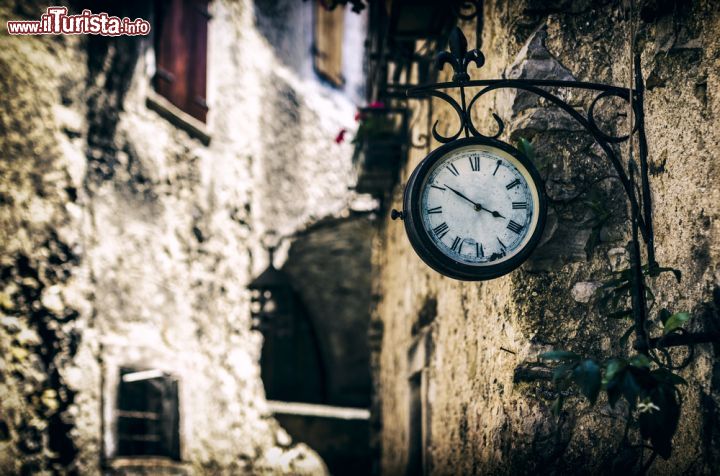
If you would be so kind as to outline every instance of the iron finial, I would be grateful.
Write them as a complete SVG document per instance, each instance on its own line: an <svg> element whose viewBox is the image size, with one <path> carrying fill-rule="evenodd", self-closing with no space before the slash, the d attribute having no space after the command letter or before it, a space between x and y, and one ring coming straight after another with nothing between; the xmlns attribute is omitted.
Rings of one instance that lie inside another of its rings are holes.
<svg viewBox="0 0 720 476"><path fill-rule="evenodd" d="M470 63L474 63L478 69L483 66L485 61L484 56L478 49L467 50L468 43L464 34L460 28L456 26L450 33L448 42L450 51L444 51L439 53L436 58L436 65L438 69L442 69L448 62L454 70L453 81L463 83L471 80L467 70Z"/></svg>

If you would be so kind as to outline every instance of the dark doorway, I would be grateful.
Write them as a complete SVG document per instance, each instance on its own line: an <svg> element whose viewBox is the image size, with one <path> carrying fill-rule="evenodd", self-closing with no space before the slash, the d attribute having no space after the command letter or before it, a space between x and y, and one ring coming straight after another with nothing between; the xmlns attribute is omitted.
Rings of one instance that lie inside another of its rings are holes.
<svg viewBox="0 0 720 476"><path fill-rule="evenodd" d="M314 403L326 403L325 378L317 337L304 307L295 293L290 290L284 298L292 302L276 303L280 307L287 307L289 312L276 315L275 322L263 330L264 341L261 357L261 374L268 400L275 400Z"/></svg>
<svg viewBox="0 0 720 476"><path fill-rule="evenodd" d="M409 433L408 460L406 476L416 476L424 474L423 467L423 432L422 425L423 419L422 384L422 372L418 372L409 379Z"/></svg>

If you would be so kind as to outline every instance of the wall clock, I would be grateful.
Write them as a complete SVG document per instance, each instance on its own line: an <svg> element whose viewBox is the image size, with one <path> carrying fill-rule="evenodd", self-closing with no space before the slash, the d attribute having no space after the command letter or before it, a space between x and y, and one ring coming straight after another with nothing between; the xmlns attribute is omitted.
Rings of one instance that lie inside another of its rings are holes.
<svg viewBox="0 0 720 476"><path fill-rule="evenodd" d="M442 146L430 153L413 172L406 186L403 199L405 228L410 242L421 259L436 271L451 278L463 280L487 280L507 274L522 264L537 245L543 232L547 209L543 183L533 164L515 148L505 143L485 137L471 137L456 140Z"/></svg>

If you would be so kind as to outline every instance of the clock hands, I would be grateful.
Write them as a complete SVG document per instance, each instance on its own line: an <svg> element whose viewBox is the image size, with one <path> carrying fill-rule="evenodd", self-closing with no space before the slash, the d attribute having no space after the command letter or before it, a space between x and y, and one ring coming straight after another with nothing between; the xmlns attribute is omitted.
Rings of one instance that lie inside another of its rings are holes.
<svg viewBox="0 0 720 476"><path fill-rule="evenodd" d="M443 185L459 196L474 205L476 211L480 211L482 210L491 213L494 217L505 218L503 215L496 211L492 211L485 208L480 204L473 201L460 192L451 187L446 184Z"/></svg>
<svg viewBox="0 0 720 476"><path fill-rule="evenodd" d="M480 204L476 203L472 200L467 197L460 192L451 187L444 183L445 187L446 187L459 196L474 205L476 211L479 211L483 209L483 208Z"/></svg>

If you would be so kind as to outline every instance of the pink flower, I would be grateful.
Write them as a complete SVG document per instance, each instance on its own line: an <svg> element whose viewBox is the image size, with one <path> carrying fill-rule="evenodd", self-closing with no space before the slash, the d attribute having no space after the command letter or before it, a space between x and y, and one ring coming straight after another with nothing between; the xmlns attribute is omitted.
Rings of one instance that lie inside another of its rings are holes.
<svg viewBox="0 0 720 476"><path fill-rule="evenodd" d="M374 101L367 106L368 109L380 109L385 108L385 104L383 102L379 101ZM359 109L355 114L354 118L356 122L365 119L366 117Z"/></svg>
<svg viewBox="0 0 720 476"><path fill-rule="evenodd" d="M346 135L347 130L343 128L343 129L340 130L335 139L336 144L340 144L344 142L345 138L345 133Z"/></svg>

